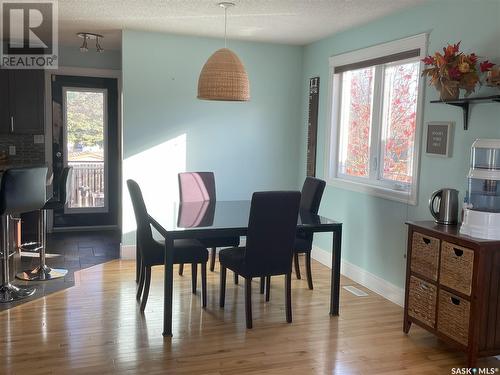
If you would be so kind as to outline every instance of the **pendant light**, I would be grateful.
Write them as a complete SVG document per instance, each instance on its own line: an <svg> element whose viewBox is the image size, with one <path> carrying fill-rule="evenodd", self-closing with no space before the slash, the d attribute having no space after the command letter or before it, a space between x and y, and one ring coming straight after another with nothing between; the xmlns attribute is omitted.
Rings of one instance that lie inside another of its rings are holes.
<svg viewBox="0 0 500 375"><path fill-rule="evenodd" d="M234 6L234 3L226 2L222 2L217 4L224 9L225 24L224 37L224 48L218 50L212 54L206 62L201 71L198 82L198 99L222 101L247 101L250 99L249 90L249 82L247 73L241 61L235 53L227 48L227 9Z"/></svg>

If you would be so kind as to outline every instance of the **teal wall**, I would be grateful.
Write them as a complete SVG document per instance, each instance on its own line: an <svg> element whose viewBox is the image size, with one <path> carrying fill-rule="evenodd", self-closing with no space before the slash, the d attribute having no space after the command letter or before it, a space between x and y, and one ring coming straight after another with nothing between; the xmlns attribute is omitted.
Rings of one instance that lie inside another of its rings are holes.
<svg viewBox="0 0 500 375"><path fill-rule="evenodd" d="M198 74L209 56L223 45L223 40L131 31L124 31L122 42L123 102L123 179L136 178L143 189L148 209L154 210L173 199L177 199L177 172L183 170L210 170L216 173L218 199L249 199L253 191L269 189L297 189L301 108L302 47L271 44L230 41L229 46L239 55L248 72L251 86L251 101L244 103L212 102L196 100ZM133 243L134 220L126 187L124 187L123 214L124 245ZM148 198L154 195L156 200L148 202ZM158 202L159 196L165 203Z"/></svg>
<svg viewBox="0 0 500 375"><path fill-rule="evenodd" d="M90 49L85 53L80 52L79 47L75 46L59 46L59 66L64 67L76 67L85 68L106 69L121 70L121 51L117 50L110 50L106 49L103 53L98 53L94 50Z"/></svg>
<svg viewBox="0 0 500 375"><path fill-rule="evenodd" d="M465 191L470 147L474 139L479 137L500 138L500 104L481 104L472 107L468 132L463 130L461 110L451 107L428 102L437 99L438 95L434 88L426 88L423 122L436 121L452 121L456 122L453 157L444 159L427 156L421 152L418 206L412 206L334 187L328 185L322 204L320 213L344 222L343 253L344 259L400 287L404 286L406 233L405 220L430 219L427 207L427 200L433 190L447 186L454 187L460 190L462 198ZM462 48L500 63L500 0L434 0L422 6L406 10L363 26L334 35L305 47L303 59L302 104L303 111L302 122L301 157L299 183L304 179L306 150L307 96L308 78L319 75L321 79L319 116L318 161L317 171L319 176L324 176L325 139L329 122L327 118L328 68L328 58L334 55L425 32L430 32L429 53L439 50L447 43L462 41ZM330 251L332 241L326 236L317 236L316 245ZM487 92L484 88L478 94Z"/></svg>

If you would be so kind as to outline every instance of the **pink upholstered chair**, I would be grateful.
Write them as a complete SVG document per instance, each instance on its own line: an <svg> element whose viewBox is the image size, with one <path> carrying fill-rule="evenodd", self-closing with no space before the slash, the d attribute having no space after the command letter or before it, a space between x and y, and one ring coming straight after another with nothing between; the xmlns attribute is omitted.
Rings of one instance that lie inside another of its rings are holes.
<svg viewBox="0 0 500 375"><path fill-rule="evenodd" d="M180 203L192 202L211 201L216 201L215 177L213 172L186 172L178 174ZM234 247L239 246L240 241L239 237L225 237L223 238L213 238L200 240L207 248L211 248L210 261L210 269L213 273L215 267L216 249L218 247ZM181 264L179 268L179 274L182 275L183 271L183 264ZM237 283L237 276L234 277Z"/></svg>

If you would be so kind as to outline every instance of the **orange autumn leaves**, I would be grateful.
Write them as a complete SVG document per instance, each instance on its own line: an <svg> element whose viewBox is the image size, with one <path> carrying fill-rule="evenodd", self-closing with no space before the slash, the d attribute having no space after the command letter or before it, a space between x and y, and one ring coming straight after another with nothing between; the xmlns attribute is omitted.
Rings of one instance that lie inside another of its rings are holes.
<svg viewBox="0 0 500 375"><path fill-rule="evenodd" d="M449 45L443 49L443 53L437 52L433 55L427 56L422 60L427 67L422 73L423 76L427 76L431 78L430 84L434 85L439 90L450 90L458 88L466 91L466 96L471 94L475 89L478 83L480 84L480 74L489 71L495 65L487 60L483 61L478 65L478 57L475 53L467 54L460 51L460 43Z"/></svg>

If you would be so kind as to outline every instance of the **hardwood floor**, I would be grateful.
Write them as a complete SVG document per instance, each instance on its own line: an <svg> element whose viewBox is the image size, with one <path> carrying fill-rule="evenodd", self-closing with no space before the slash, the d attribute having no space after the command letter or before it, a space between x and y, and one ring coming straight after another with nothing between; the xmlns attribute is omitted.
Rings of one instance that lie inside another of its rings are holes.
<svg viewBox="0 0 500 375"><path fill-rule="evenodd" d="M420 328L413 326L408 337L402 331L402 308L369 291L369 297L357 297L341 289L341 317L332 318L328 316L329 292L329 269L313 261L314 291L308 290L306 280L292 280L293 324L286 324L284 300L284 277L273 277L270 302L265 303L256 278L253 284L253 307L254 329L245 329L244 300L244 284L235 285L228 279L225 310L218 308L219 272L208 272L208 307L202 312L199 287L197 296L191 294L190 267L186 267L184 276L174 275L174 338L162 338L162 300L163 282L161 266L154 268L150 295L145 314L141 315L135 299L135 265L133 261L116 260L75 272L75 286L0 313L0 374L166 374L347 374L451 374L451 367L464 367L465 357ZM494 357L480 360L479 367L500 367ZM342 285L356 285L348 279L342 278Z"/></svg>
<svg viewBox="0 0 500 375"><path fill-rule="evenodd" d="M106 262L120 257L120 249L121 233L117 231L100 231L96 232L66 232L47 234L47 265L53 268L61 268L69 270L66 276L49 282L41 281L25 281L14 279L16 272L34 269L39 263L38 253L23 253L23 257L16 254L11 264L11 279L14 284L20 286L34 286L37 290L32 296L18 301L0 304L0 311L12 308L17 306L61 290L72 287L74 283L74 273L82 269ZM28 238L27 241L33 241L33 238Z"/></svg>

